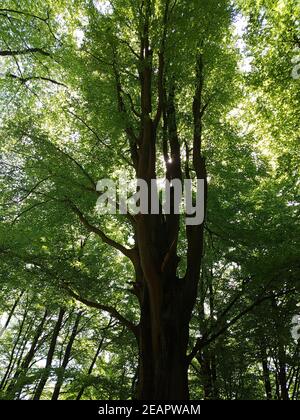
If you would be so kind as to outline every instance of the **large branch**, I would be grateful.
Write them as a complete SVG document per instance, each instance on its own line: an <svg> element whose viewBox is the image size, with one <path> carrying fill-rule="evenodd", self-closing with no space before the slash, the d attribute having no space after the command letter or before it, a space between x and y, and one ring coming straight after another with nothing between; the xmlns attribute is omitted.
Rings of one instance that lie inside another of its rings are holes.
<svg viewBox="0 0 300 420"><path fill-rule="evenodd" d="M202 137L203 123L202 118L204 113L203 108L203 100L204 74L204 67L203 58L201 54L197 57L196 66L196 77L195 92L193 102L193 113L194 125L193 148L193 165L198 179L207 178L204 170L204 163L202 153Z"/></svg>
<svg viewBox="0 0 300 420"><path fill-rule="evenodd" d="M138 326L128 320L122 315L113 307L107 305L99 304L101 303L91 301L79 295L73 291L68 287L65 287L70 296L82 303L90 307L101 310L102 311L108 312L111 316L118 320L121 324L130 330L136 337L137 339L138 335Z"/></svg>
<svg viewBox="0 0 300 420"><path fill-rule="evenodd" d="M24 55L34 53L38 53L46 56L50 56L50 53L47 52L40 48L26 48L28 49L18 50L4 50L0 51L0 56L9 56Z"/></svg>
<svg viewBox="0 0 300 420"><path fill-rule="evenodd" d="M76 214L81 222L89 231L94 233L101 238L103 242L118 250L132 261L133 261L134 257L134 251L125 247L107 236L102 230L95 226L91 224L85 216L77 206L69 200L67 199L66 201L71 210Z"/></svg>

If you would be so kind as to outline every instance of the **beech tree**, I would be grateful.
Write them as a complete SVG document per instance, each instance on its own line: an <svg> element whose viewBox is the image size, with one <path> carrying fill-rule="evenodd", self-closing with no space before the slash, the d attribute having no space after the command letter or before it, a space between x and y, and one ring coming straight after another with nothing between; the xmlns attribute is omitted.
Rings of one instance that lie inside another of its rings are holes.
<svg viewBox="0 0 300 420"><path fill-rule="evenodd" d="M186 400L190 398L244 399L258 377L260 381L250 398L298 399L299 393L299 344L291 335L291 320L299 311L299 278L298 171L299 164L297 118L299 80L291 77L293 50L299 41L297 23L299 8L293 1L262 1L190 0L35 1L18 2L11 0L1 2L0 15L1 96L1 210L0 241L2 293L10 295L9 304L2 298L1 308L6 320L1 331L7 351L1 386L4 397L21 398L22 391L33 399L83 398L130 397L145 400ZM116 182L122 173L127 173L130 180L143 180L150 189L153 179L203 181L205 218L200 225L187 225L173 206L169 214L151 214L152 197L148 197L148 213L104 215L96 211L98 181L108 177ZM106 333L105 320L112 349L105 354L105 333L94 340L87 361L78 349L85 346L85 336L98 329ZM129 355L128 361L115 343L121 330ZM83 362L81 373L72 373L72 353ZM29 378L40 350L45 365ZM33 317L34 302L43 301L37 322ZM97 379L91 376L98 363L107 366ZM88 314L95 314L97 322L88 320L86 329L82 326ZM60 333L66 340L59 357L58 348ZM17 310L20 324L11 323ZM64 324L65 313L70 319L69 329ZM43 338L42 331L46 322L48 335ZM55 376L53 389L46 388ZM255 374L249 372L249 366L255 366Z"/></svg>

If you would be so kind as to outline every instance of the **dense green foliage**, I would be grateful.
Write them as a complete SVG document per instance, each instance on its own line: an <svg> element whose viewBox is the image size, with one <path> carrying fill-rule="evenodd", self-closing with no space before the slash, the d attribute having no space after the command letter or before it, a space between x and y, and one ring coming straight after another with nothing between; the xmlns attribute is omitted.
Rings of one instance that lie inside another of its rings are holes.
<svg viewBox="0 0 300 420"><path fill-rule="evenodd" d="M140 43L145 0L43 0L31 1L3 0L0 7L0 310L2 329L0 333L0 398L8 399L127 399L136 397L138 385L138 349L134 334L140 318L133 265L124 253L136 243L131 217L100 215L95 212L97 181L103 178L115 179L126 170L135 178L133 141L140 129L140 81L143 70L140 58ZM300 41L299 27L300 3L293 0L169 0L153 0L150 28L153 103L160 102L160 82L173 93L183 172L193 172L188 153L193 153L193 107L196 58L201 57L203 69L201 128L202 150L208 172L208 195L203 254L197 299L190 325L189 350L189 383L191 399L300 399L300 340L296 325L300 316L299 135L299 79L291 76ZM156 167L158 175L164 176L164 119L158 119ZM187 267L187 241L182 218L177 250L180 260L177 271L183 277ZM161 78L161 61L163 53L166 76ZM170 6L167 25L164 18L166 2Z"/></svg>

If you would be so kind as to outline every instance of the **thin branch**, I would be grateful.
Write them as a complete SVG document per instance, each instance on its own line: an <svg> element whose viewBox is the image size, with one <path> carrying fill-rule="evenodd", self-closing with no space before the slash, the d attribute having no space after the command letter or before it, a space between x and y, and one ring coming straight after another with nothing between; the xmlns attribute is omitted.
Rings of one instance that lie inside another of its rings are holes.
<svg viewBox="0 0 300 420"><path fill-rule="evenodd" d="M161 118L163 109L163 105L165 98L164 81L165 83L165 54L167 34L167 30L169 18L169 12L170 0L166 0L163 21L163 31L160 49L158 56L159 60L158 75L158 105L156 115L154 121L154 126L157 128Z"/></svg>
<svg viewBox="0 0 300 420"><path fill-rule="evenodd" d="M125 94L129 100L131 107L132 112L133 112L136 117L141 118L141 113L138 112L135 108L135 106L132 98L130 94L129 93L125 93Z"/></svg>
<svg viewBox="0 0 300 420"><path fill-rule="evenodd" d="M124 92L122 87L120 74L117 67L116 52L113 47L113 70L115 78L116 93L117 95L118 109L120 113L123 117L125 124L125 132L129 140L131 152L131 157L135 168L137 168L138 162L138 154L137 149L138 139L136 135L132 126L130 125L125 104L123 98Z"/></svg>
<svg viewBox="0 0 300 420"><path fill-rule="evenodd" d="M59 147L55 144L49 140L48 139L48 144L52 147L58 152L64 156L76 165L82 173L88 180L92 186L94 191L95 189L96 191L96 183L86 169L72 156L67 152ZM30 137L34 137L31 133L23 132L23 135ZM47 179L54 176L52 175L47 178L45 179Z"/></svg>
<svg viewBox="0 0 300 420"><path fill-rule="evenodd" d="M110 145L106 143L102 140L98 134L84 119L69 109L66 111L69 113L75 118L79 121L94 135L98 142L110 150L115 154L117 154L116 150ZM133 166L131 162L124 156L121 154L120 153L121 158L128 164L131 166Z"/></svg>
<svg viewBox="0 0 300 420"><path fill-rule="evenodd" d="M21 77L13 74L7 74L7 77L14 78L12 79L16 79L19 81L23 84L24 84L29 81L36 80L40 80L52 83L59 86L66 88L68 88L68 86L63 83L57 81L53 79L48 77L38 76Z"/></svg>
<svg viewBox="0 0 300 420"><path fill-rule="evenodd" d="M102 239L104 243L105 243L111 246L119 251L128 258L133 261L134 255L134 251L125 247L107 236L102 230L95 226L90 223L78 207L73 203L69 200L67 199L65 200L69 207L78 217L81 222L89 231L94 233Z"/></svg>
<svg viewBox="0 0 300 420"><path fill-rule="evenodd" d="M128 41L127 41L123 39L119 39L118 37L118 41L121 43L122 43L127 46L135 57L139 60L140 58L139 54L135 51Z"/></svg>
<svg viewBox="0 0 300 420"><path fill-rule="evenodd" d="M108 312L111 316L118 320L121 324L127 328L137 337L138 337L138 328L135 324L128 320L122 315L113 307L107 305L103 305L97 302L94 302L87 299L79 295L69 288L70 287L64 286L65 290L69 293L70 296L84 304L90 307L101 310L102 311Z"/></svg>
<svg viewBox="0 0 300 420"><path fill-rule="evenodd" d="M87 171L75 158L70 155L65 151L61 149L57 146L52 143L51 143L57 151L58 151L66 157L78 167L83 174L89 181L93 187L95 190L96 188L96 184L92 177Z"/></svg>
<svg viewBox="0 0 300 420"><path fill-rule="evenodd" d="M48 176L44 178L43 179L38 181L30 190L28 190L24 196L24 197L21 198L20 202L24 201L27 198L43 183L51 178L51 176Z"/></svg>
<svg viewBox="0 0 300 420"><path fill-rule="evenodd" d="M47 22L49 18L49 16L48 16L45 18L42 17L25 11L21 11L13 9L2 8L1 7L0 12L11 13L13 13L26 16L29 17L39 20L43 22Z"/></svg>
<svg viewBox="0 0 300 420"><path fill-rule="evenodd" d="M47 26L50 33L56 41L58 40L54 33L51 27L49 22L50 18L49 11L47 11L47 17L43 17L24 11L17 10L13 9L2 8L1 10L0 8L0 15L7 18L10 21L17 18L15 18L6 14L8 13L21 15L38 20L42 22Z"/></svg>
<svg viewBox="0 0 300 420"><path fill-rule="evenodd" d="M15 224L19 218L20 218L25 214L29 212L35 208L41 206L50 202L51 201L50 199L43 202L39 202L34 204L33 205L28 207L19 213L14 219L12 223L13 224Z"/></svg>
<svg viewBox="0 0 300 420"><path fill-rule="evenodd" d="M237 315L230 321L225 324L220 330L209 336L209 334L204 335L202 338L198 338L196 343L190 354L187 357L189 364L201 349L217 339L220 336L224 334L227 330L238 322L242 317L251 312L254 308L258 306L262 303L266 301L274 298L274 294L271 295L262 296L262 297L258 299L242 311ZM286 295L295 292L296 288L293 288L276 295L278 297Z"/></svg>

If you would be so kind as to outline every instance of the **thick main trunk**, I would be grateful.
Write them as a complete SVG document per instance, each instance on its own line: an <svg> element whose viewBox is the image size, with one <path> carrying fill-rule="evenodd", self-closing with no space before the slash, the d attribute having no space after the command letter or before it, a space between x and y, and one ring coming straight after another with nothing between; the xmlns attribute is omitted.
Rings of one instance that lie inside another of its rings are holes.
<svg viewBox="0 0 300 420"><path fill-rule="evenodd" d="M186 400L189 398L188 381L188 364L186 355L188 342L190 314L185 311L182 299L182 288L180 284L177 284L172 296L164 295L160 319L159 332L159 348L154 348L152 340L153 334L151 324L151 314L148 294L146 291L143 302L139 343L140 347L138 399L145 400ZM178 279L174 281L181 282Z"/></svg>
<svg viewBox="0 0 300 420"><path fill-rule="evenodd" d="M189 399L188 382L188 359L186 355L189 337L189 324L196 299L203 249L204 225L188 226L186 230L187 244L187 273L181 280L177 276L177 269L179 261L177 250L180 227L180 219L173 205L170 206L170 214L152 214L150 189L152 180L156 180L158 127L162 113L164 118L164 132L163 151L166 164L166 180L182 180L181 157L181 148L177 129L175 95L175 86L171 85L168 93L163 65L164 44L162 43L160 63L159 103L155 118L153 120L153 96L152 92L153 72L153 51L150 45L149 31L151 24L152 11L151 1L147 0L143 5L143 29L141 39L139 80L141 87L141 115L140 134L138 140L138 161L135 167L137 178L145 181L149 187L148 200L148 214L137 214L135 231L137 255L134 262L136 274L136 293L139 299L141 311L139 342L139 384L138 398L146 400L185 400ZM202 104L202 74L198 73L195 94L196 105L193 109L195 124L193 147L193 166L198 179L206 179L206 169L201 150L202 118L204 111ZM186 178L190 178L189 169L189 162L187 162ZM165 23L168 15L168 2L166 2ZM173 193L172 187L170 193L171 198Z"/></svg>

